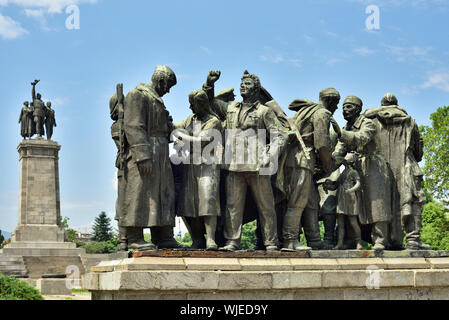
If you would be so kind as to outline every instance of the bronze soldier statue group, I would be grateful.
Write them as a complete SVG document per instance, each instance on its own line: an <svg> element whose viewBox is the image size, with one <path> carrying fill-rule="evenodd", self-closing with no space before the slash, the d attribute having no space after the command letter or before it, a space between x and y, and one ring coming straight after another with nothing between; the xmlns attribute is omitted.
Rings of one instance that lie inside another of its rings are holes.
<svg viewBox="0 0 449 320"><path fill-rule="evenodd" d="M37 133L37 139L43 139L42 136L46 134L49 141L53 134L53 127L56 127L55 112L51 107L51 103L49 100L45 106L44 102L41 99L41 94L35 92L35 87L40 80L36 80L31 83L32 87L32 102L25 101L19 117L19 122L21 125L21 135L24 139L28 138L29 139Z"/></svg>
<svg viewBox="0 0 449 320"><path fill-rule="evenodd" d="M381 106L362 111L363 101L357 96L347 96L343 103L343 115L347 123L341 129L333 117L340 101L340 94L336 89L328 88L320 91L318 103L297 98L287 107L296 113L290 119L259 81L258 77L245 71L241 80L240 91L243 101L235 101L233 89L226 89L215 95L215 83L220 77L220 71L210 71L202 88L192 91L188 97L192 114L184 121L174 123L161 98L177 83L175 74L168 66L157 66L149 83L141 83L124 97L121 83L110 100L110 110L113 123L111 133L117 147L118 191L116 206L116 219L119 225L121 250L152 250L166 248L184 248L174 238L175 215L182 217L193 239L192 249L233 251L240 250L243 223L257 219L258 228L256 248L268 251L293 251L318 249L362 249L362 239L372 243L374 250L402 250L405 235L406 249L414 250L431 249L420 240L421 222L421 206L426 202L422 186L422 173L418 165L422 158L423 146L416 123L398 103L396 97L389 93L382 98ZM151 229L151 243L144 241L144 228ZM325 232L323 241L320 236L319 219L323 220ZM170 157L169 144L175 139L175 154ZM308 246L301 245L299 239L302 231Z"/></svg>

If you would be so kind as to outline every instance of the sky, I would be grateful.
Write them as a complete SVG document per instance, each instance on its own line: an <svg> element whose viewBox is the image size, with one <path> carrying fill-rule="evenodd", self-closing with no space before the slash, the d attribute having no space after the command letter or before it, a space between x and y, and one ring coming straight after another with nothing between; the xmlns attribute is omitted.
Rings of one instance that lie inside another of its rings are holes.
<svg viewBox="0 0 449 320"><path fill-rule="evenodd" d="M177 75L178 83L164 98L165 104L175 121L184 120L189 114L188 93L202 86L209 70L221 70L221 78L216 84L217 90L233 87L239 100L240 79L245 69L259 76L261 83L290 116L287 106L293 99L302 98L317 101L320 89L335 87L342 96L356 95L363 100L364 108L377 107L384 93L391 92L398 96L399 103L421 125L430 125L429 115L438 108L449 104L449 0L284 0L280 1L190 0L155 1L151 0L0 0L0 87L2 114L0 118L0 166L3 170L0 182L0 229L12 232L17 225L18 208L19 167L17 147L21 140L18 118L24 101L31 100L31 83L35 78L42 81L36 86L45 101L51 101L56 114L57 125L52 138L61 145L59 168L62 217L69 217L69 226L83 232L89 231L95 217L103 210L113 217L116 197L115 146L110 136L109 99L119 82L123 83L125 94L142 82L149 82L156 65L167 64ZM343 127L342 100L334 116ZM77 26L76 13L80 13Z"/></svg>

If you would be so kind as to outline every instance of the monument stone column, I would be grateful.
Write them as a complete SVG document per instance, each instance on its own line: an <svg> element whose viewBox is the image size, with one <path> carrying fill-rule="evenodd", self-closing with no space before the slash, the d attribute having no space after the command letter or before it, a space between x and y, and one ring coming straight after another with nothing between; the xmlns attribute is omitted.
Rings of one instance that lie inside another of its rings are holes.
<svg viewBox="0 0 449 320"><path fill-rule="evenodd" d="M41 241L64 242L64 231L60 225L60 196L59 183L58 154L61 147L57 142L45 140L36 140L25 140L20 143L18 147L20 171L19 194L18 227L16 228L12 237L12 241Z"/></svg>
<svg viewBox="0 0 449 320"><path fill-rule="evenodd" d="M18 224L12 235L11 243L3 249L3 253L14 255L77 255L85 250L77 249L75 243L66 242L65 230L61 227L60 200L59 169L58 165L60 145L55 141L40 139L30 139L21 141L17 149L19 153L19 191Z"/></svg>

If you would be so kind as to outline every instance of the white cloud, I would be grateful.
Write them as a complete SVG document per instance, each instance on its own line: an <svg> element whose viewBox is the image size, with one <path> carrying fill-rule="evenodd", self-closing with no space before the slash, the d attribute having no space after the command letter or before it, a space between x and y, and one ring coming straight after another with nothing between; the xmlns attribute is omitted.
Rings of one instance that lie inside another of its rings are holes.
<svg viewBox="0 0 449 320"><path fill-rule="evenodd" d="M13 39L17 38L22 35L28 33L28 31L23 28L20 24L20 23L7 16L3 16L0 12L0 36L6 39Z"/></svg>
<svg viewBox="0 0 449 320"><path fill-rule="evenodd" d="M44 14L44 13L43 9L25 9L24 12L27 17L40 18L42 18Z"/></svg>
<svg viewBox="0 0 449 320"><path fill-rule="evenodd" d="M314 38L308 35L303 35L303 37L307 43L309 43L313 42Z"/></svg>
<svg viewBox="0 0 449 320"><path fill-rule="evenodd" d="M329 65L333 65L341 61L341 59L335 58L332 58L328 59L326 63Z"/></svg>
<svg viewBox="0 0 449 320"><path fill-rule="evenodd" d="M27 16L38 20L43 30L48 31L52 30L46 24L45 14L53 14L62 13L69 5L78 5L84 3L96 3L98 0L0 0L0 7L5 7L9 5L15 5L24 8L24 14ZM24 34L28 33L28 31L21 27L20 23L9 17L0 14L0 36L6 39L14 39Z"/></svg>
<svg viewBox="0 0 449 320"><path fill-rule="evenodd" d="M205 52L205 53L210 54L210 49L209 48L204 46L200 46L200 49Z"/></svg>
<svg viewBox="0 0 449 320"><path fill-rule="evenodd" d="M269 47L265 47L264 50L265 52L259 57L261 61L264 61L276 64L285 63L293 66L294 67L298 68L302 65L300 64L301 60L297 58L287 57L280 53Z"/></svg>
<svg viewBox="0 0 449 320"><path fill-rule="evenodd" d="M426 82L424 82L420 87L424 89L429 88L436 88L444 91L449 92L449 72L445 71L435 71L437 72L432 72L428 73L428 76Z"/></svg>
<svg viewBox="0 0 449 320"><path fill-rule="evenodd" d="M280 54L268 54L264 55L261 55L260 58L263 61L268 61L276 64L284 61L284 59L282 55Z"/></svg>
<svg viewBox="0 0 449 320"><path fill-rule="evenodd" d="M378 0L374 1L374 5L375 4L381 7L392 7L409 6L417 8L426 8L434 6L447 7L447 0ZM350 2L355 2L359 3L363 5L373 5L373 0L347 0Z"/></svg>
<svg viewBox="0 0 449 320"><path fill-rule="evenodd" d="M53 107L57 106L55 107L61 106L65 104L66 104L67 100L66 98L60 98L56 97L51 100L52 106Z"/></svg>
<svg viewBox="0 0 449 320"><path fill-rule="evenodd" d="M366 56L371 55L375 53L376 53L376 51L365 47L361 47L359 48L354 48L353 51L357 54L362 56Z"/></svg>
<svg viewBox="0 0 449 320"><path fill-rule="evenodd" d="M31 8L40 8L44 10L49 13L62 13L65 8L70 5L76 5L84 3L96 3L98 0L0 0L0 6L6 6L12 4L26 8L30 9Z"/></svg>
<svg viewBox="0 0 449 320"><path fill-rule="evenodd" d="M429 55L429 54L433 49L432 47L406 46L383 44L383 47L385 47L387 52L388 53L395 58L398 62L402 62L406 61L411 62L418 62L425 61L423 62L435 63Z"/></svg>

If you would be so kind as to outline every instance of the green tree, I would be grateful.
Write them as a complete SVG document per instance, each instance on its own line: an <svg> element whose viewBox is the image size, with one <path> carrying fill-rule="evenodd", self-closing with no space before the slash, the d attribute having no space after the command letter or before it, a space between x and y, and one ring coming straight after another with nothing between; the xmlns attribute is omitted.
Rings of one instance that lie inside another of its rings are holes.
<svg viewBox="0 0 449 320"><path fill-rule="evenodd" d="M187 232L186 232L183 237L179 239L177 238L176 240L182 244L186 246L191 246L193 241L192 240L192 239L189 233Z"/></svg>
<svg viewBox="0 0 449 320"><path fill-rule="evenodd" d="M448 216L449 212L448 208L444 206L444 204L438 202L432 201L423 206L422 215L422 221L421 240L427 244L431 245L432 249L437 250L449 250L449 221Z"/></svg>
<svg viewBox="0 0 449 320"><path fill-rule="evenodd" d="M3 235L2 236L2 232L0 229L0 244L4 242L5 239Z"/></svg>
<svg viewBox="0 0 449 320"><path fill-rule="evenodd" d="M432 126L421 126L420 131L422 135L424 143L424 157L425 163L423 170L425 177L425 188L434 196L447 204L449 197L449 106L439 108L429 116L432 122Z"/></svg>
<svg viewBox="0 0 449 320"><path fill-rule="evenodd" d="M103 210L95 220L93 230L93 235L92 240L94 241L103 242L111 240L113 236L112 232L111 221L104 211Z"/></svg>
<svg viewBox="0 0 449 320"><path fill-rule="evenodd" d="M257 222L255 219L254 221L247 223L242 227L241 244L241 249L244 250L250 249L254 247L256 243L256 234Z"/></svg>
<svg viewBox="0 0 449 320"><path fill-rule="evenodd" d="M44 300L41 294L37 289L22 281L13 277L4 275L0 273L0 300Z"/></svg>
<svg viewBox="0 0 449 320"><path fill-rule="evenodd" d="M73 229L70 228L68 222L70 220L68 217L64 217L60 222L60 226L66 231L67 237L67 241L71 242L75 242L76 235L77 231Z"/></svg>

